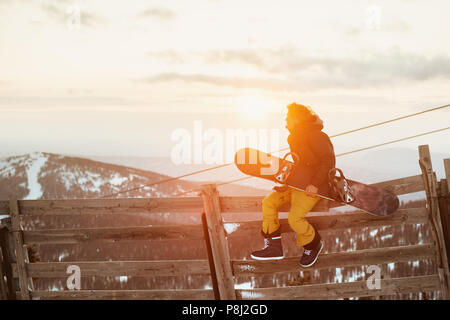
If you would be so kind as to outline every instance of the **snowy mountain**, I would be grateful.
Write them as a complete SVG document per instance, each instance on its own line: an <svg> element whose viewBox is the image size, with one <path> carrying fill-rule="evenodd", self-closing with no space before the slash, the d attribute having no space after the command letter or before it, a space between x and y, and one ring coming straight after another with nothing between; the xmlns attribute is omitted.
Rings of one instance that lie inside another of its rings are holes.
<svg viewBox="0 0 450 320"><path fill-rule="evenodd" d="M84 198L98 198L110 195L119 191L137 188L161 180L169 178L169 176L146 170L132 168L120 165L96 161L84 158L59 155L50 153L34 152L34 153L6 158L0 160L0 199L8 199L9 195L14 194L20 199L51 199ZM198 188L203 182L197 182L181 180L178 180L141 188L111 197L169 197ZM239 186L228 186L218 190L223 194L229 195L234 194L250 195L264 193L257 189ZM186 195L193 195L191 192Z"/></svg>
<svg viewBox="0 0 450 320"><path fill-rule="evenodd" d="M109 195L121 190L134 188L160 180L168 178L169 177L152 172L99 162L83 158L69 157L49 153L36 152L29 154L7 158L0 161L0 199L7 199L10 194L15 194L20 199L53 199L76 198L97 198ZM195 188L197 184L184 181L176 181L158 185L145 187L141 190L131 191L114 197L166 197Z"/></svg>

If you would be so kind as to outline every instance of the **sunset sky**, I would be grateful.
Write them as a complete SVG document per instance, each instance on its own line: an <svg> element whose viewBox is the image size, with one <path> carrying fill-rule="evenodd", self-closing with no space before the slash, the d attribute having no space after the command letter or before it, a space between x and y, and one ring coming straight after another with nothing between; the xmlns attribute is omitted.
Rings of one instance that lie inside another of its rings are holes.
<svg viewBox="0 0 450 320"><path fill-rule="evenodd" d="M325 122L325 131L330 135L425 109L450 104L450 1L360 1L268 1L194 0L186 1L36 0L32 1L0 0L0 157L39 151L74 155L169 156L174 144L170 137L173 131L180 128L192 130L195 119L201 121L206 129L248 128L283 129L286 105L294 101L311 106ZM449 126L450 108L334 140L338 153ZM399 144L414 149L420 144L429 144L433 152L449 153L450 130Z"/></svg>

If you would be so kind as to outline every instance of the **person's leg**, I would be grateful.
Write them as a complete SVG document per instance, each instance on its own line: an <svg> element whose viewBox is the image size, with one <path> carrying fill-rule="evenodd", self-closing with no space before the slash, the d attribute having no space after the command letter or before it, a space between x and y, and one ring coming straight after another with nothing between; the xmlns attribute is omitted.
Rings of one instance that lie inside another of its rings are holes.
<svg viewBox="0 0 450 320"><path fill-rule="evenodd" d="M288 221L291 227L297 234L297 246L304 246L313 241L316 232L311 224L305 218L308 212L310 212L320 199L319 197L314 197L308 196L305 192L294 189L292 189L291 194L291 207L288 218Z"/></svg>
<svg viewBox="0 0 450 320"><path fill-rule="evenodd" d="M251 258L258 260L272 260L284 258L281 241L280 224L278 218L278 207L285 203L290 201L290 190L286 190L285 192L273 192L264 198L262 204L262 211L263 219L261 232L264 237L265 247L261 250L252 252Z"/></svg>
<svg viewBox="0 0 450 320"><path fill-rule="evenodd" d="M310 212L320 199L319 197L308 196L305 192L293 189L291 193L291 208L288 219L290 226L297 234L297 246L303 246L305 250L299 264L305 267L313 265L317 259L317 258L323 247L320 235L306 219L307 212Z"/></svg>
<svg viewBox="0 0 450 320"><path fill-rule="evenodd" d="M283 192L272 192L262 200L262 232L266 234L272 233L278 230L280 226L278 215L278 207L290 201L291 199L291 190L290 188Z"/></svg>

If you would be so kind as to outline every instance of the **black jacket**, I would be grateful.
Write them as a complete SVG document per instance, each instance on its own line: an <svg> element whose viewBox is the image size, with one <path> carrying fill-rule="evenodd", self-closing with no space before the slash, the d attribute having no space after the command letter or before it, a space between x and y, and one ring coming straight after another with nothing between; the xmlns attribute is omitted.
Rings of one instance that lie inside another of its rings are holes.
<svg viewBox="0 0 450 320"><path fill-rule="evenodd" d="M319 188L318 193L325 196L330 196L330 191L328 181L328 173L330 169L335 167L335 156L333 146L327 134L321 131L323 128L323 122L318 118L314 123L303 123L296 127L289 135L288 140L291 152L295 153L299 156L299 160L288 180L288 185L290 181L296 181L302 189L311 184Z"/></svg>

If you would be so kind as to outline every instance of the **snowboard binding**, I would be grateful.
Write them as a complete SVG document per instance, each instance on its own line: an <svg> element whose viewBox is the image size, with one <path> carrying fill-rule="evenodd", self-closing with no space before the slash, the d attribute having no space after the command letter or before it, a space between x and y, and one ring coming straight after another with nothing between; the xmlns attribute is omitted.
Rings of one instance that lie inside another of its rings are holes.
<svg viewBox="0 0 450 320"><path fill-rule="evenodd" d="M329 184L331 188L332 194L334 199L341 201L348 204L352 203L355 199L353 191L348 182L343 174L342 170L337 168L331 168L328 175L329 179ZM336 175L337 171L339 174L339 176Z"/></svg>
<svg viewBox="0 0 450 320"><path fill-rule="evenodd" d="M278 169L278 171L274 178L280 183L285 184L293 169L296 163L298 163L299 158L297 154L292 152L288 152L283 158L283 160L287 160L286 159L290 154L294 162L294 163L286 161L282 161L286 163Z"/></svg>

